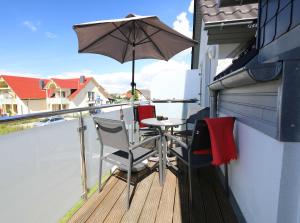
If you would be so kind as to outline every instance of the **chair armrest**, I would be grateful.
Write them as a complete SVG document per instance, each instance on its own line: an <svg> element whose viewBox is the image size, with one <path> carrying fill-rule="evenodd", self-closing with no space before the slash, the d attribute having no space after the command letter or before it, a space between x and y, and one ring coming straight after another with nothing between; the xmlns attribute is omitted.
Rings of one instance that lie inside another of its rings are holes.
<svg viewBox="0 0 300 223"><path fill-rule="evenodd" d="M154 136L147 139L141 142L130 147L129 150L133 150L139 147L140 147L145 144L149 143L149 142L160 138L162 136L158 135L156 136Z"/></svg>
<svg viewBox="0 0 300 223"><path fill-rule="evenodd" d="M170 134L166 133L164 135L168 138L176 142L181 146L186 149L188 149L188 148L187 144L183 142L176 137Z"/></svg>

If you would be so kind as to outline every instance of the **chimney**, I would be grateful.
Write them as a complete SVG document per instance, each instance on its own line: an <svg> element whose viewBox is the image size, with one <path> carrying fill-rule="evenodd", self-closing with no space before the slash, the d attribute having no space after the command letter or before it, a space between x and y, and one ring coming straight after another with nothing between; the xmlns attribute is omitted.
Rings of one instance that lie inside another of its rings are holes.
<svg viewBox="0 0 300 223"><path fill-rule="evenodd" d="M45 86L45 81L43 80L39 80L39 85L40 89L42 89L43 90Z"/></svg>
<svg viewBox="0 0 300 223"><path fill-rule="evenodd" d="M85 76L80 76L80 84L83 84L85 81Z"/></svg>

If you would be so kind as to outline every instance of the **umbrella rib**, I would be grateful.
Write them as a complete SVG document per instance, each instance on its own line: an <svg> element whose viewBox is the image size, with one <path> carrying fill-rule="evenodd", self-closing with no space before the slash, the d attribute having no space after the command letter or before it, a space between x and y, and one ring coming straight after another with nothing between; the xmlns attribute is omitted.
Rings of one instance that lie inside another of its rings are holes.
<svg viewBox="0 0 300 223"><path fill-rule="evenodd" d="M141 20L139 21L145 24L161 30L166 32L172 35L174 35L182 39L187 40L188 40L195 43L196 45L198 42L187 37L179 35L175 33L173 33L167 30L163 29L151 24Z"/></svg>
<svg viewBox="0 0 300 223"><path fill-rule="evenodd" d="M115 29L111 31L102 36L101 36L87 46L82 49L79 50L80 53L86 50L96 43L100 41L104 38L106 37L115 31L117 29ZM118 27L119 28L124 26L129 22L127 22L123 24Z"/></svg>
<svg viewBox="0 0 300 223"><path fill-rule="evenodd" d="M167 59L163 53L162 52L157 45L146 32L141 25L140 28L142 31L152 43L159 54L166 60L167 60Z"/></svg>
<svg viewBox="0 0 300 223"><path fill-rule="evenodd" d="M111 34L110 35L110 36L125 43L129 42L124 40L123 39L118 37Z"/></svg>
<svg viewBox="0 0 300 223"><path fill-rule="evenodd" d="M118 26L114 23L111 23L115 26L116 30L117 30L125 37L128 42L130 42L130 39L124 34L122 30L120 30L120 27L122 26ZM128 22L127 21L127 23L128 23Z"/></svg>
<svg viewBox="0 0 300 223"><path fill-rule="evenodd" d="M143 42L149 38L147 37L145 38L135 44L138 45L143 44L149 42L151 41L149 41ZM162 30L158 30L156 31L150 35L148 36L151 37L153 36Z"/></svg>
<svg viewBox="0 0 300 223"><path fill-rule="evenodd" d="M136 44L136 46L139 45L145 44L151 42L150 40L146 41L141 42L140 40L140 42Z"/></svg>
<svg viewBox="0 0 300 223"><path fill-rule="evenodd" d="M127 53L128 47L130 43L131 42L127 41L126 47L123 54L122 59L122 63L124 63L125 59ZM129 35L129 39L130 37L131 32Z"/></svg>

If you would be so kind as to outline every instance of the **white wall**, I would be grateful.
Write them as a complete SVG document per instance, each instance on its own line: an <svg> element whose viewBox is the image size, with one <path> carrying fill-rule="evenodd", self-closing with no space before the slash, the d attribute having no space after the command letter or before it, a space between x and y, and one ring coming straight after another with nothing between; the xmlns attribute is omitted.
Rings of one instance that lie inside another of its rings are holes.
<svg viewBox="0 0 300 223"><path fill-rule="evenodd" d="M207 31L204 30L204 22L202 25L201 36L200 45L199 66L202 78L201 83L201 107L205 107L209 106L209 97L208 84L210 84L213 79L214 75L215 76L218 63L218 46L216 45L209 45L207 44L208 38Z"/></svg>
<svg viewBox="0 0 300 223"><path fill-rule="evenodd" d="M34 100L22 100L18 98L17 99L17 103L18 115L27 114L38 112L41 112L46 111L47 108L46 103L46 99Z"/></svg>
<svg viewBox="0 0 300 223"><path fill-rule="evenodd" d="M299 175L300 167L300 143L284 143L283 159L282 166L281 176L280 191L278 213L278 217L277 222L281 222L298 223L300 222L300 173Z"/></svg>
<svg viewBox="0 0 300 223"><path fill-rule="evenodd" d="M235 131L238 150L238 160L232 161L229 167L229 183L232 191L247 222L256 223L273 223L277 222L277 217L281 177L284 143L278 141L246 125L236 121L236 127Z"/></svg>
<svg viewBox="0 0 300 223"><path fill-rule="evenodd" d="M156 76L152 81L150 87L152 98L159 99L199 99L200 85L200 81L199 70L189 70L185 72L172 73L166 74L160 76ZM172 118L185 118L190 111L188 110L196 110L195 106L196 107L200 108L198 103L193 104L173 103L164 104L162 103L155 103L156 109L156 114L166 116Z"/></svg>
<svg viewBox="0 0 300 223"><path fill-rule="evenodd" d="M69 108L83 107L87 107L88 105L88 92L90 91L95 92L95 98L98 94L103 101L101 102L104 104L106 104L108 100L99 90L96 86L94 82L93 81L89 81L89 83L76 95L74 99L72 99L70 103Z"/></svg>

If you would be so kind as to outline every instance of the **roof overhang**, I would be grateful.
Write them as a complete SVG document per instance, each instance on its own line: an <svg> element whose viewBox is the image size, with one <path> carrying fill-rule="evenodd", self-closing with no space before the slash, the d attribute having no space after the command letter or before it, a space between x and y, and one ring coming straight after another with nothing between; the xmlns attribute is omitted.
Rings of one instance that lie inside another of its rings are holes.
<svg viewBox="0 0 300 223"><path fill-rule="evenodd" d="M244 4L247 4L258 3L258 0L220 0L219 6L221 7L236 6Z"/></svg>
<svg viewBox="0 0 300 223"><path fill-rule="evenodd" d="M207 30L208 38L208 45L219 44L244 43L247 42L252 39L256 34L257 20L249 19L251 20L243 20L225 21L206 23L205 24L205 28L203 29Z"/></svg>

